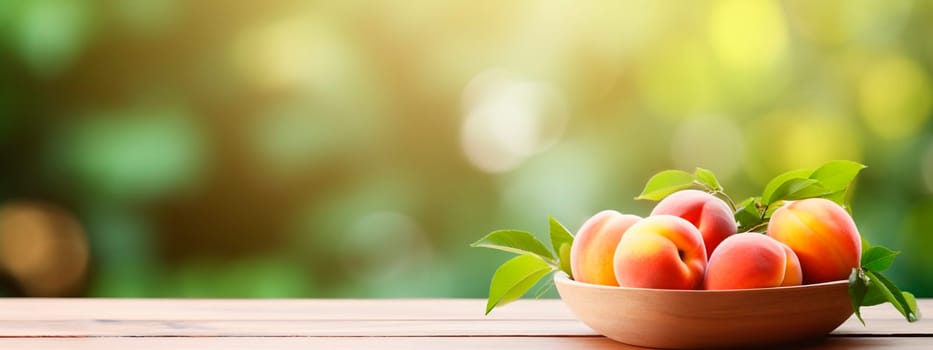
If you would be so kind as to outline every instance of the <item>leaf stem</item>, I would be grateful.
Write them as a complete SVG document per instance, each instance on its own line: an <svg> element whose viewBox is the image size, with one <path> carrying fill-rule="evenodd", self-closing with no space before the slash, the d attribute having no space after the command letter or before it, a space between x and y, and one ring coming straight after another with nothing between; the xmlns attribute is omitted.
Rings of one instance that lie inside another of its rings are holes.
<svg viewBox="0 0 933 350"><path fill-rule="evenodd" d="M749 232L753 232L758 229L763 227L767 227L769 223L766 221L765 221L751 227L744 231L742 231L747 233Z"/></svg>
<svg viewBox="0 0 933 350"><path fill-rule="evenodd" d="M711 194L720 198L724 200L729 206L732 212L735 212L737 209L736 203L734 201L731 197L727 195L724 191L720 190L713 190L707 187L707 189Z"/></svg>
<svg viewBox="0 0 933 350"><path fill-rule="evenodd" d="M761 211L760 221L761 219L764 223L767 213L767 212L770 206L770 204L765 204Z"/></svg>

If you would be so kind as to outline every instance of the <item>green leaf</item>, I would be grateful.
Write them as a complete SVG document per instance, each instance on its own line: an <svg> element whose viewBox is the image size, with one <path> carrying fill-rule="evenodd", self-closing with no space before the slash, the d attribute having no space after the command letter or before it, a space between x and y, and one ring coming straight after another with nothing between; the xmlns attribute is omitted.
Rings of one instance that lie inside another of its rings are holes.
<svg viewBox="0 0 933 350"><path fill-rule="evenodd" d="M816 183L810 184L788 194L781 198L783 200L794 200L827 196L832 194L832 192L826 189L817 181Z"/></svg>
<svg viewBox="0 0 933 350"><path fill-rule="evenodd" d="M559 257L559 269L564 272L572 279L572 270L570 262L570 255L572 243L563 243L559 248L557 253Z"/></svg>
<svg viewBox="0 0 933 350"><path fill-rule="evenodd" d="M845 208L850 215L852 215L851 211L847 204L848 196L848 190L839 191L820 196L821 197L832 201L836 203Z"/></svg>
<svg viewBox="0 0 933 350"><path fill-rule="evenodd" d="M894 284L894 283L878 272L870 271L864 271L870 281L869 288L877 288L896 309L910 322L914 322L918 320L918 313L915 300L913 304L907 300L907 298Z"/></svg>
<svg viewBox="0 0 933 350"><path fill-rule="evenodd" d="M849 284L848 291L850 298L851 305L856 316L861 323L865 326L865 323L860 313L860 307L864 305L864 300L869 288L869 282L863 272L859 269L853 268L849 278Z"/></svg>
<svg viewBox="0 0 933 350"><path fill-rule="evenodd" d="M770 197L762 197L762 204L769 205L780 200L800 199L800 196L796 194L799 192L805 192L812 191L811 188L818 186L818 181L810 179L795 178L791 178L781 184L771 193Z"/></svg>
<svg viewBox="0 0 933 350"><path fill-rule="evenodd" d="M873 271L878 272L885 270L890 263L885 261L889 258L893 262L894 258L900 253L881 246L872 246L865 237L861 237L862 241L862 260L860 264L864 270L868 270L865 265L872 265ZM888 301L887 296L882 292L881 288L869 288L862 302L862 306L872 306L884 303Z"/></svg>
<svg viewBox="0 0 933 350"><path fill-rule="evenodd" d="M824 188L832 193L846 190L854 179L862 169L866 168L866 166L856 162L845 160L836 160L826 163L815 170L808 178L817 180Z"/></svg>
<svg viewBox="0 0 933 350"><path fill-rule="evenodd" d="M882 246L875 246L869 248L863 252L861 259L861 265L864 269L876 272L880 272L886 270L893 262L895 258L900 252L894 251Z"/></svg>
<svg viewBox="0 0 933 350"><path fill-rule="evenodd" d="M762 222L761 213L757 206L760 202L760 197L750 197L739 203L738 207L734 215L735 220L738 222L740 227L747 229L754 227Z"/></svg>
<svg viewBox="0 0 933 350"><path fill-rule="evenodd" d="M519 298L535 285L539 280L554 269L538 257L529 255L520 255L506 262L497 269L491 280L489 294L485 312L487 315L494 307L504 305Z"/></svg>
<svg viewBox="0 0 933 350"><path fill-rule="evenodd" d="M846 208L847 211L851 212L847 202L849 190L853 181L862 169L866 168L866 166L856 162L844 160L836 160L827 163L816 169L808 178L817 180L829 192L819 196L828 199Z"/></svg>
<svg viewBox="0 0 933 350"><path fill-rule="evenodd" d="M656 174L650 178L642 192L636 199L659 200L674 192L691 187L694 184L695 176L687 172L679 170L666 170Z"/></svg>
<svg viewBox="0 0 933 350"><path fill-rule="evenodd" d="M712 171L702 168L697 167L695 171L694 175L697 182L704 186L711 191L722 191L723 189L720 183Z"/></svg>
<svg viewBox="0 0 933 350"><path fill-rule="evenodd" d="M774 201L768 200L774 197L774 192L782 185L786 182L792 179L807 179L812 173L812 169L798 169L796 170L789 171L777 176L768 182L765 187L761 197L764 203L765 204L769 204Z"/></svg>
<svg viewBox="0 0 933 350"><path fill-rule="evenodd" d="M901 293L908 305L910 310L914 310L916 317L918 320L922 317L919 308L918 308L915 296L911 293L910 292L902 291Z"/></svg>
<svg viewBox="0 0 933 350"><path fill-rule="evenodd" d="M570 249L574 240L574 236L560 223L554 217L549 217L549 234L552 246L557 255L558 265L561 271L565 272L568 276L572 276L570 265Z"/></svg>
<svg viewBox="0 0 933 350"><path fill-rule="evenodd" d="M873 306L877 305L882 304L888 301L886 296L881 290L881 288L875 287L869 287L866 294L862 301L861 306Z"/></svg>
<svg viewBox="0 0 933 350"><path fill-rule="evenodd" d="M848 187L852 181L865 166L859 163L845 160L835 160L824 164L816 169L797 169L782 174L769 181L762 194L762 202L767 205L780 200L792 200L819 197L827 198L839 204L844 206ZM813 180L812 184L801 180Z"/></svg>
<svg viewBox="0 0 933 350"><path fill-rule="evenodd" d="M498 230L490 233L479 240L471 244L471 247L480 247L500 250L518 254L530 254L538 257L546 262L556 264L553 255L547 247L530 232L517 230Z"/></svg>

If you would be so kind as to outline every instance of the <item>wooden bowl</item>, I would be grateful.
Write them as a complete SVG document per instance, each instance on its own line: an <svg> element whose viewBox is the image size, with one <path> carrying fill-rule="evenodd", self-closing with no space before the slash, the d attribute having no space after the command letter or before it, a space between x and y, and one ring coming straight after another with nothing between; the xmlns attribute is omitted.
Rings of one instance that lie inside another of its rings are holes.
<svg viewBox="0 0 933 350"><path fill-rule="evenodd" d="M578 319L599 333L619 342L638 346L675 349L726 347L744 347L778 345L822 337L836 328L849 318L853 312L848 295L848 284L847 280L800 286L720 291L648 289L604 286L573 281L566 274L558 272L555 276L555 283L561 297Z"/></svg>

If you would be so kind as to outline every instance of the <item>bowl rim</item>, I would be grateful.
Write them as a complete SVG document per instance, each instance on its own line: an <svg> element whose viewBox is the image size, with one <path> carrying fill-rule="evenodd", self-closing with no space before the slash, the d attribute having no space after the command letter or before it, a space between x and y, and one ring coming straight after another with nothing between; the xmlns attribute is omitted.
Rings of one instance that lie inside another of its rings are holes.
<svg viewBox="0 0 933 350"><path fill-rule="evenodd" d="M612 291L643 291L671 293L694 294L724 294L740 292L782 291L789 291L802 290L841 285L849 285L848 279L810 284L806 284L791 286L785 286L761 288L728 289L720 290L692 289L662 289L633 287L611 286L582 282L571 279L569 275L561 270L554 273L554 279L555 283L563 283L577 286L585 288L600 289Z"/></svg>

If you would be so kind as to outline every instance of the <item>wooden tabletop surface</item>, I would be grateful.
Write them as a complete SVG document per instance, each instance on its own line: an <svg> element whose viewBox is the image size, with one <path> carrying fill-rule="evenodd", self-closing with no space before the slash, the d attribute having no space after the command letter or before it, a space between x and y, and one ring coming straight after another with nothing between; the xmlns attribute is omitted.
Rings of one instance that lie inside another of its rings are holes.
<svg viewBox="0 0 933 350"><path fill-rule="evenodd" d="M487 317L483 315L484 299L382 299L360 300L332 299L0 299L0 349L282 349L407 349L623 349L634 348L600 336L575 319L561 300L521 300L497 310ZM867 326L862 326L853 317L824 339L798 347L818 349L867 349L872 348L933 349L933 321L924 319L908 324L889 304L863 309ZM921 310L933 310L933 299L919 300Z"/></svg>

